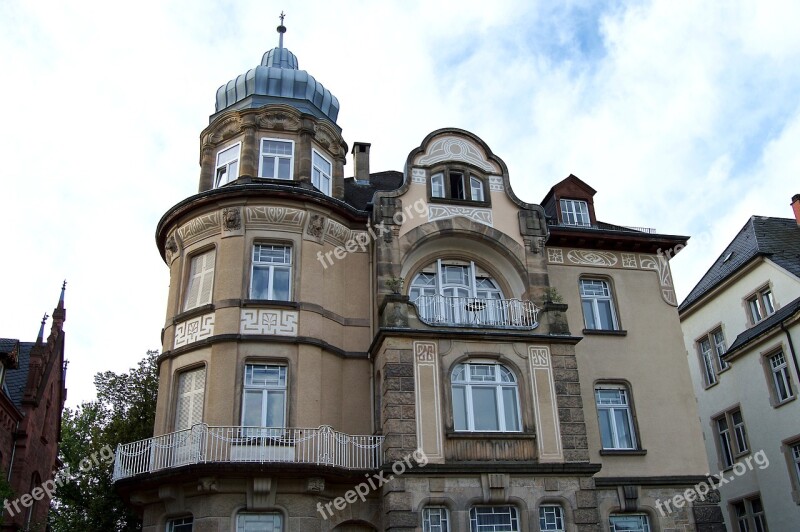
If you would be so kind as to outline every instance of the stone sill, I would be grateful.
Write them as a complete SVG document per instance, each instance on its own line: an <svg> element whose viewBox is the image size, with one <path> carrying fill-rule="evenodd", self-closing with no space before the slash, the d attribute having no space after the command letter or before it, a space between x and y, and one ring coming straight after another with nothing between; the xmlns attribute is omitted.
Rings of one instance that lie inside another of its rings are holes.
<svg viewBox="0 0 800 532"><path fill-rule="evenodd" d="M203 315L209 312L214 311L215 307L213 304L207 304L197 307L193 308L178 314L173 317L173 324L176 324L185 320L191 318Z"/></svg>
<svg viewBox="0 0 800 532"><path fill-rule="evenodd" d="M486 431L478 432L456 431L449 431L445 433L447 438L456 439L496 439L513 440L536 439L536 433L531 431L525 432L496 432Z"/></svg>
<svg viewBox="0 0 800 532"><path fill-rule="evenodd" d="M613 330L591 329L583 329L582 332L585 335L611 336L626 336L628 331L624 330Z"/></svg>
<svg viewBox="0 0 800 532"><path fill-rule="evenodd" d="M619 450L607 449L603 449L598 452L602 456L643 456L647 454L647 450L645 449Z"/></svg>

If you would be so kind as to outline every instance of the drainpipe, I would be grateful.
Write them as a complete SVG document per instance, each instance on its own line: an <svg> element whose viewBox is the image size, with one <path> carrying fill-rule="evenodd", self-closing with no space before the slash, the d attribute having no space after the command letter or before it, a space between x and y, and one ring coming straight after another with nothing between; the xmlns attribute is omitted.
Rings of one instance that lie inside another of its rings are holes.
<svg viewBox="0 0 800 532"><path fill-rule="evenodd" d="M783 330L787 338L794 365L798 379L800 379L800 367L795 349L793 344L792 339L788 331L785 326L785 321L780 322L780 328Z"/></svg>

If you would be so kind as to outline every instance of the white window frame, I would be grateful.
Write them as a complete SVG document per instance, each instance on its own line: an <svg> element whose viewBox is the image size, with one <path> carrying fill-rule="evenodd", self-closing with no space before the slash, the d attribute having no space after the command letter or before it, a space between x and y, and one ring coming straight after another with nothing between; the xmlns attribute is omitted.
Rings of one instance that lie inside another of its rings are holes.
<svg viewBox="0 0 800 532"><path fill-rule="evenodd" d="M314 186L323 193L328 196L332 196L332 180L333 166L332 162L319 151L313 148L312 149L312 185ZM317 164L316 157L318 157L328 164L330 169L329 173L325 173ZM319 181L325 181L323 183Z"/></svg>
<svg viewBox="0 0 800 532"><path fill-rule="evenodd" d="M444 172L439 172L432 175L431 178L431 196L434 198L445 198L446 196L444 185Z"/></svg>
<svg viewBox="0 0 800 532"><path fill-rule="evenodd" d="M781 404L787 402L795 397L795 392L792 383L790 372L785 355L782 349L768 355L767 358L772 379L772 386L776 403ZM780 391L783 387L783 393Z"/></svg>
<svg viewBox="0 0 800 532"><path fill-rule="evenodd" d="M518 381L514 373L505 365L492 361L469 360L455 365L450 373L451 390L453 413L453 427L456 432L522 432L521 412ZM498 429L492 429L476 428L473 398L473 394L476 389L493 389L496 404L495 419ZM456 427L456 402L455 398L456 390L463 390L465 427ZM473 368L477 369L480 367L491 367L493 371L493 380L482 380L473 374ZM506 420L508 415L507 408L513 408L515 416L516 428L508 428ZM514 404L506 405L506 390L511 390ZM456 378L456 374L462 370L463 378ZM511 380L503 380L504 376Z"/></svg>
<svg viewBox="0 0 800 532"><path fill-rule="evenodd" d="M774 297L770 286L764 286L746 298L748 312L748 316L752 324L756 324L773 314L775 311Z"/></svg>
<svg viewBox="0 0 800 532"><path fill-rule="evenodd" d="M629 390L627 386L620 384L605 383L595 386L595 405L597 410L598 424L601 440L601 449L606 450L637 450L638 441ZM624 411L628 432L630 436L630 446L627 446L622 442L616 414ZM607 448L603 442L604 425L601 420L601 411L607 412L611 432L608 436L611 441L611 446ZM610 391L617 391L617 402L601 402L601 393Z"/></svg>
<svg viewBox="0 0 800 532"><path fill-rule="evenodd" d="M213 293L215 266L216 250L213 248L190 256L188 278L184 298L183 312L191 309L212 303Z"/></svg>
<svg viewBox="0 0 800 532"><path fill-rule="evenodd" d="M222 186L238 179L239 175L241 155L241 142L237 142L218 151L216 155L216 161L214 175L214 188L218 188ZM236 157L225 163L220 163L220 156L225 152L235 149L236 149ZM220 181L220 170L224 168L226 179L224 183ZM231 167L235 165L235 172L231 171Z"/></svg>
<svg viewBox="0 0 800 532"><path fill-rule="evenodd" d="M293 253L293 247L288 244L276 243L254 242L251 255L251 265L250 288L249 295L251 299L270 300L276 300L274 292L275 285L274 280L276 270L288 270L288 296L285 300L281 298L281 301L292 301L293 293L293 264L294 260ZM257 251L262 246L270 246L274 248L284 248L284 258L288 254L288 262L269 262L257 260ZM256 298L254 294L254 283L257 269L266 271L268 286L267 298Z"/></svg>
<svg viewBox="0 0 800 532"><path fill-rule="evenodd" d="M270 405L270 396L277 393L282 396L282 403L281 422L280 426L272 427L281 429L286 426L287 405L288 369L286 365L282 364L252 363L246 363L244 369L241 416L242 426L262 428L267 427L266 420ZM258 425L247 425L245 421L247 416L246 396L259 391L261 395L260 414L261 423ZM265 369L278 372L278 384L258 383L253 383L253 375L257 369Z"/></svg>
<svg viewBox="0 0 800 532"><path fill-rule="evenodd" d="M579 280L579 287L581 299L581 304L584 320L584 325L586 330L606 330L615 331L619 330L619 324L616 314L615 303L611 287L610 282L604 279L591 277L581 277ZM612 327L608 329L600 327L601 323L599 305L599 301L608 302L610 309L612 323ZM584 306L587 302L591 306L592 312L592 317L595 327L591 327L587 318ZM591 287L598 287L602 292L601 294L588 292L584 289Z"/></svg>
<svg viewBox="0 0 800 532"><path fill-rule="evenodd" d="M262 178L272 179L289 180L293 179L295 145L293 140L288 139L263 137L259 142L259 167L258 176ZM291 155L272 153L265 153L265 143L270 141L275 142L288 143L291 148ZM280 165L279 161L282 159L289 159L289 177L278 177ZM266 170L264 162L264 157L272 157L273 172L274 177L269 178L264 175Z"/></svg>
<svg viewBox="0 0 800 532"><path fill-rule="evenodd" d="M427 506L423 508L422 517L422 524L423 532L450 532L449 519L449 512L447 508L442 506Z"/></svg>
<svg viewBox="0 0 800 532"><path fill-rule="evenodd" d="M649 522L649 517L645 514L616 514L609 516L609 520L610 532L650 532L651 530ZM624 528L618 528L615 522L616 520L623 521L621 520L629 521L635 519L639 521L638 525L639 529L632 529L627 526Z"/></svg>
<svg viewBox="0 0 800 532"><path fill-rule="evenodd" d="M193 529L193 516L185 516L181 517L173 518L167 520L165 528L166 532L187 532L186 526L188 526L188 532L191 532Z"/></svg>
<svg viewBox="0 0 800 532"><path fill-rule="evenodd" d="M543 532L565 532L566 528L563 506L556 504L544 504L539 507L539 530Z"/></svg>
<svg viewBox="0 0 800 532"><path fill-rule="evenodd" d="M567 225L587 227L591 226L591 220L588 207L588 202L584 200L561 198L560 203L562 224Z"/></svg>
<svg viewBox="0 0 800 532"><path fill-rule="evenodd" d="M186 430L191 428L194 424L202 423L204 411L204 407L206 376L206 366L201 366L179 371L175 380L177 385L176 390L175 404L174 431ZM185 421L181 423L182 411L185 407L187 411Z"/></svg>
<svg viewBox="0 0 800 532"><path fill-rule="evenodd" d="M500 505L496 506L474 506L470 508L469 516L470 518L470 532L492 532L496 531L509 532L521 532L521 526L519 513L516 507L511 505ZM508 524L482 525L479 524L479 513L486 515L499 515L508 516Z"/></svg>
<svg viewBox="0 0 800 532"><path fill-rule="evenodd" d="M474 175L470 174L470 198L472 201L483 202L485 201L484 188L483 181L479 178Z"/></svg>
<svg viewBox="0 0 800 532"><path fill-rule="evenodd" d="M283 514L280 512L238 512L236 519L236 532L261 532L267 529L260 527L256 528L248 528L247 517L268 517L273 521L271 524L272 528L270 532L282 532L284 529L284 523ZM258 525L263 523L257 522L254 524Z"/></svg>
<svg viewBox="0 0 800 532"><path fill-rule="evenodd" d="M726 341L722 329L718 327L696 340L696 345L700 361L700 365L703 372L704 382L705 387L707 388L717 383L719 374L729 368L729 363L722 358L727 350Z"/></svg>

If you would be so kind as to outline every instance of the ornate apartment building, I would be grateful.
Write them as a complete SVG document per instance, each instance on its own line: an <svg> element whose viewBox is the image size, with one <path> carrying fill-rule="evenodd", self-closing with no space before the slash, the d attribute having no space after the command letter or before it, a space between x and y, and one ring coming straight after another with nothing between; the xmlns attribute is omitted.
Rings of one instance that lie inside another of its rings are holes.
<svg viewBox="0 0 800 532"><path fill-rule="evenodd" d="M119 446L114 473L118 490L143 512L145 531L536 531L626 531L719 530L719 511L710 498L665 507L659 506L704 479L708 471L683 345L666 251L686 243L686 238L597 222L591 188L573 175L554 186L539 205L524 202L514 194L506 165L476 134L449 128L433 131L408 153L403 171L369 173L370 143L353 143L354 176L345 178L346 145L337 122L339 101L281 45L263 55L260 65L220 87L209 126L201 133L200 192L172 206L157 225L157 243L171 278L164 337L154 438Z"/></svg>
<svg viewBox="0 0 800 532"><path fill-rule="evenodd" d="M709 463L728 480L719 486L726 523L733 531L797 530L800 519L800 406L797 401L800 379L800 367L797 350L800 345L800 194L793 198L794 218L752 216L679 307Z"/></svg>

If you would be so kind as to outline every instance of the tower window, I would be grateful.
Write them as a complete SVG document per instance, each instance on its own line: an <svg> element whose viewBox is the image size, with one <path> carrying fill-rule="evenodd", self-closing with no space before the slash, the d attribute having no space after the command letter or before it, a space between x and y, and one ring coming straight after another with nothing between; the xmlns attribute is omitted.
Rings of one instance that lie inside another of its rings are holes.
<svg viewBox="0 0 800 532"><path fill-rule="evenodd" d="M312 185L325 194L329 196L331 195L331 186L332 164L318 152L312 149L313 153L312 180Z"/></svg>
<svg viewBox="0 0 800 532"><path fill-rule="evenodd" d="M486 202L483 180L477 176L461 170L447 170L435 173L430 177L431 188L430 190L431 198L436 198L476 202Z"/></svg>
<svg viewBox="0 0 800 532"><path fill-rule="evenodd" d="M292 180L293 160L293 141L269 139L261 139L261 152L259 176L264 178Z"/></svg>
<svg viewBox="0 0 800 532"><path fill-rule="evenodd" d="M238 178L239 172L239 161L241 144L238 143L217 153L214 188L220 187Z"/></svg>
<svg viewBox="0 0 800 532"><path fill-rule="evenodd" d="M253 249L253 255L250 297L254 299L289 301L291 294L291 282L292 252L291 247L279 245L256 244Z"/></svg>

